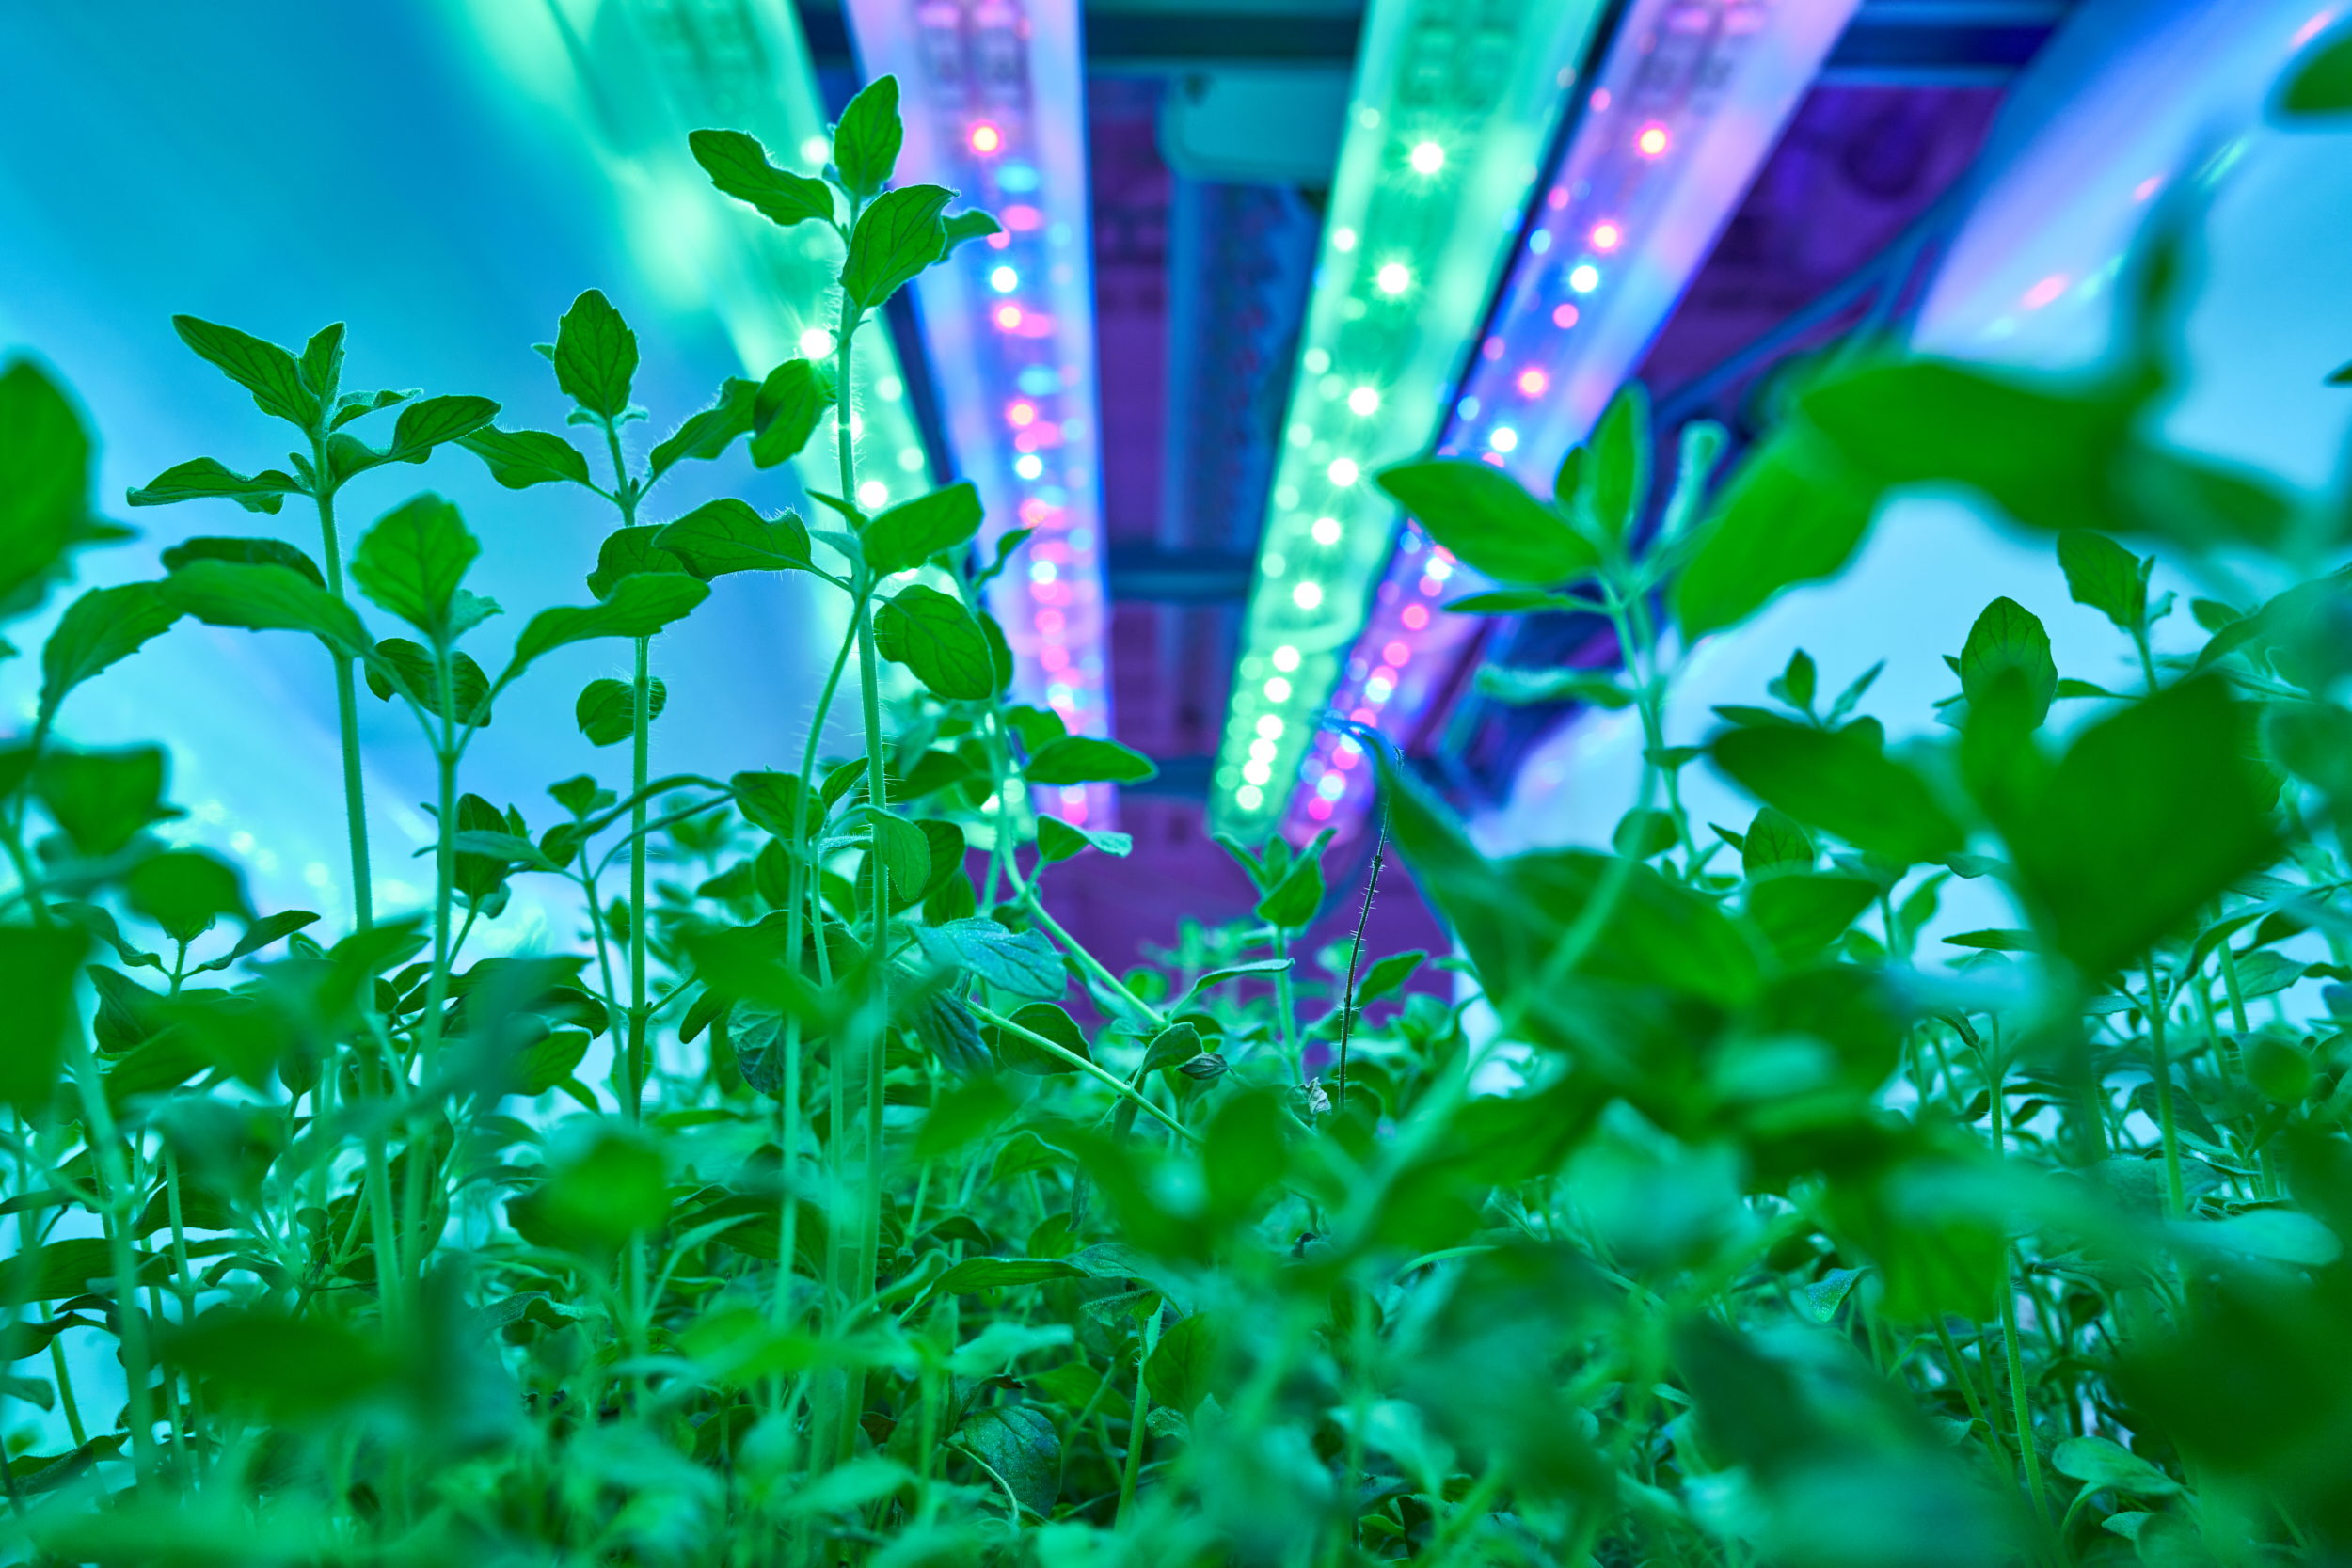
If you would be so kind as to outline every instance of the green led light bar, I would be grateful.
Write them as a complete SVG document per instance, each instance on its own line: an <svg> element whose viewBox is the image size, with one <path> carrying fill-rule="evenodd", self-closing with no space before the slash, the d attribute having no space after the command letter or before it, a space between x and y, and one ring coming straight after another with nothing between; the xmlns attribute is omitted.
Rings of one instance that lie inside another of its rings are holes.
<svg viewBox="0 0 2352 1568"><path fill-rule="evenodd" d="M833 322L818 306L839 271L842 242L821 224L781 229L716 192L688 150L688 132L706 127L744 130L760 139L778 165L814 176L828 156L828 121L795 12L785 0L553 0L523 6L511 0L462 0L506 84L522 86L583 130L615 188L627 241L647 282L675 306L712 309L730 337L746 373L756 379L793 355L829 353ZM869 510L925 492L933 483L888 334L870 330L859 337L863 404L850 412L862 479L859 499ZM833 492L839 481L833 427L827 423L795 462L803 484Z"/></svg>
<svg viewBox="0 0 2352 1568"><path fill-rule="evenodd" d="M1427 449L1516 234L1602 2L1594 0L1373 0L1364 24L1345 136L1328 205L1314 293L1301 346L1211 800L1211 821L1221 830L1256 839L1278 822L1306 748L1359 627L1399 518L1395 508L1370 482L1374 471Z"/></svg>

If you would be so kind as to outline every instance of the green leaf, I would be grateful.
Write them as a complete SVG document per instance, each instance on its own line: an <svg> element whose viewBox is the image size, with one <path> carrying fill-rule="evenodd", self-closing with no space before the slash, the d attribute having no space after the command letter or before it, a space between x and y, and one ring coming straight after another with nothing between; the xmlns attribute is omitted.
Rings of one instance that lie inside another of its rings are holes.
<svg viewBox="0 0 2352 1568"><path fill-rule="evenodd" d="M1191 1418L1208 1393L1219 1349L1208 1318L1197 1313L1180 1320L1167 1331L1144 1365L1144 1382L1152 1402L1177 1408Z"/></svg>
<svg viewBox="0 0 2352 1568"><path fill-rule="evenodd" d="M273 564L247 564L217 560L198 560L180 568L156 586L164 602L206 624L257 629L282 629L312 633L343 657L362 657L373 644L358 618L347 606L288 567Z"/></svg>
<svg viewBox="0 0 2352 1568"><path fill-rule="evenodd" d="M2126 411L2113 403L2031 388L1968 366L1929 358L1875 366L1815 386L1801 400L1804 413L1855 469L1889 485L1950 479L1981 490L2019 521L2058 529L2111 516L2106 469L2122 436Z"/></svg>
<svg viewBox="0 0 2352 1568"><path fill-rule="evenodd" d="M453 395L423 399L402 409L388 453L389 460L421 463L426 460L434 448L463 438L485 428L496 416L501 406L490 400L475 396Z"/></svg>
<svg viewBox="0 0 2352 1568"><path fill-rule="evenodd" d="M1037 824L1038 845L1042 858L1049 863L1057 863L1070 859L1090 847L1117 857L1125 857L1133 851L1133 838L1128 834L1084 829L1049 816L1040 816Z"/></svg>
<svg viewBox="0 0 2352 1568"><path fill-rule="evenodd" d="M919 184L900 187L882 193L860 216L850 237L839 280L846 293L860 311L875 309L944 253L946 239L941 214L954 193L934 185Z"/></svg>
<svg viewBox="0 0 2352 1568"><path fill-rule="evenodd" d="M794 358L778 365L763 381L755 399L755 433L749 451L756 467L773 467L800 454L837 399L832 369L804 358Z"/></svg>
<svg viewBox="0 0 2352 1568"><path fill-rule="evenodd" d="M293 570L318 588L325 589L325 577L316 563L297 546L271 538L197 536L183 541L162 552L161 561L167 571L176 573L194 560L217 560L248 564L275 564Z"/></svg>
<svg viewBox="0 0 2352 1568"><path fill-rule="evenodd" d="M1258 977L1268 979L1292 968L1296 960L1290 958L1269 958L1250 961L1216 968L1202 974L1196 980L1187 995L1189 999L1229 979Z"/></svg>
<svg viewBox="0 0 2352 1568"><path fill-rule="evenodd" d="M834 134L833 161L845 187L859 200L875 197L890 181L902 145L903 130L898 111L898 86L894 76L885 74L865 87L845 107Z"/></svg>
<svg viewBox="0 0 2352 1568"><path fill-rule="evenodd" d="M600 545L597 566L585 580L585 585L598 599L608 598L617 582L629 576L644 573L684 574L686 565L677 556L659 544L657 536L663 531L657 526L636 525L614 530Z"/></svg>
<svg viewBox="0 0 2352 1568"><path fill-rule="evenodd" d="M1050 1001L1062 995L1068 987L1068 971L1058 952L1041 931L1014 932L993 919L982 916L951 921L942 926L918 927L914 933L924 955L937 965L968 970L988 983L1009 992Z"/></svg>
<svg viewBox="0 0 2352 1568"><path fill-rule="evenodd" d="M1004 1481L1022 1509L1041 1519L1051 1517L1058 1495L1062 1459L1060 1442L1050 1420L1041 1412L1025 1405L982 1407L967 1415L955 1433L955 1441L975 1455Z"/></svg>
<svg viewBox="0 0 2352 1568"><path fill-rule="evenodd" d="M1938 860L1965 847L1965 834L1935 800L1918 776L1885 755L1869 736L1855 727L1834 733L1807 729L1757 727L1732 730L1717 737L1710 751L1717 766L1755 796L1797 820L1822 828L1858 847L1906 863Z"/></svg>
<svg viewBox="0 0 2352 1568"><path fill-rule="evenodd" d="M2041 622L2013 600L2001 596L1989 605L1973 626L1962 655L1960 675L1963 691L1974 705L1990 700L1994 677L2012 670L2022 675L2030 728L2039 726L2046 718L2058 680L2048 636Z"/></svg>
<svg viewBox="0 0 2352 1568"><path fill-rule="evenodd" d="M586 459L574 445L558 435L535 430L509 432L485 427L462 438L456 443L483 459L495 480L505 488L519 489L545 483L567 482L590 487L592 482Z"/></svg>
<svg viewBox="0 0 2352 1568"><path fill-rule="evenodd" d="M330 430L337 430L367 415L402 404L418 395L417 391L380 390L373 393L358 392L347 394L337 400L329 423Z"/></svg>
<svg viewBox="0 0 2352 1568"><path fill-rule="evenodd" d="M834 197L825 182L775 167L758 140L739 131L704 129L691 132L688 139L692 154L720 192L751 206L772 222L788 229L810 219L832 222L835 209Z"/></svg>
<svg viewBox="0 0 2352 1568"><path fill-rule="evenodd" d="M1053 1041L1083 1060L1093 1060L1084 1033L1067 1012L1052 1002L1029 1003L1009 1015L1009 1022ZM1003 1066L1032 1077L1078 1073L1078 1067L1041 1049L1014 1033L991 1027L985 1034L989 1044Z"/></svg>
<svg viewBox="0 0 2352 1568"><path fill-rule="evenodd" d="M866 565L880 576L916 567L935 555L968 542L979 529L982 518L981 505L974 484L962 481L886 510L871 520L860 542Z"/></svg>
<svg viewBox="0 0 2352 1568"><path fill-rule="evenodd" d="M372 602L437 639L451 632L452 608L467 570L480 553L480 544L468 530L455 507L437 495L426 492L384 515L360 540L349 566L353 581Z"/></svg>
<svg viewBox="0 0 2352 1568"><path fill-rule="evenodd" d="M1033 785L1064 786L1095 782L1132 784L1153 778L1159 769L1149 758L1115 741L1090 736L1066 736L1051 741L1032 753L1023 770L1025 779Z"/></svg>
<svg viewBox="0 0 2352 1568"><path fill-rule="evenodd" d="M236 1403L256 1406L277 1420L302 1420L347 1408L371 1395L391 1379L393 1365L379 1345L335 1323L318 1319L294 1319L271 1310L215 1307L184 1327L168 1327L158 1336L157 1352L167 1364L183 1369Z"/></svg>
<svg viewBox="0 0 2352 1568"><path fill-rule="evenodd" d="M376 644L376 657L367 662L367 686L379 700L389 701L397 688L433 715L453 719L457 723L475 728L486 727L492 721L488 679L479 663L461 651L452 655L450 704L445 707L431 651L407 639L388 639Z"/></svg>
<svg viewBox="0 0 2352 1568"><path fill-rule="evenodd" d="M1747 892L1744 910L1784 964L1796 964L1818 955L1877 899L1877 885L1860 878L1800 873L1774 877L1756 882Z"/></svg>
<svg viewBox="0 0 2352 1568"><path fill-rule="evenodd" d="M2341 30L2296 61L2275 100L2275 114L2285 119L2336 115L2352 110L2352 31Z"/></svg>
<svg viewBox="0 0 2352 1568"><path fill-rule="evenodd" d="M1538 586L1560 584L1586 575L1598 566L1598 552L1555 512L1540 503L1504 472L1482 462L1446 457L1400 465L1377 473L1375 481L1445 548L1477 571L1501 582Z"/></svg>
<svg viewBox="0 0 2352 1568"><path fill-rule="evenodd" d="M654 448L649 458L649 480L658 480L681 459L715 460L739 437L754 430L758 385L743 378L728 378L712 406L691 416L676 431Z"/></svg>
<svg viewBox="0 0 2352 1568"><path fill-rule="evenodd" d="M292 476L276 469L263 470L249 477L237 474L215 460L206 456L179 464L126 495L126 502L133 507L163 505L201 499L232 499L248 511L274 515L280 510L285 495L301 493L301 484Z"/></svg>
<svg viewBox="0 0 2352 1568"><path fill-rule="evenodd" d="M1610 675L1595 671L1571 668L1534 670L1485 663L1477 670L1473 685L1480 695L1512 705L1576 701L1613 711L1630 705L1635 698Z"/></svg>
<svg viewBox="0 0 2352 1568"><path fill-rule="evenodd" d="M1355 1001L1359 1007L1378 999L1402 987L1429 957L1424 950L1416 949L1382 958L1369 969L1359 983Z"/></svg>
<svg viewBox="0 0 2352 1568"><path fill-rule="evenodd" d="M52 749L43 755L34 775L34 787L49 816L84 856L102 857L121 849L138 831L152 822L180 815L161 802L167 760L161 748L140 747L106 752L72 752Z"/></svg>
<svg viewBox="0 0 2352 1568"><path fill-rule="evenodd" d="M335 402L344 363L345 323L333 323L313 334L295 364L303 386L315 394L323 406Z"/></svg>
<svg viewBox="0 0 2352 1568"><path fill-rule="evenodd" d="M1598 610L1600 606L1572 594L1555 593L1546 590L1515 589L1475 594L1445 603L1441 608L1452 613L1488 615L1511 615Z"/></svg>
<svg viewBox="0 0 2352 1568"><path fill-rule="evenodd" d="M866 809L865 816L886 868L893 910L904 908L919 900L930 876L928 838L915 823L895 814ZM860 869L861 896L871 896L870 878L862 860Z"/></svg>
<svg viewBox="0 0 2352 1568"><path fill-rule="evenodd" d="M2002 824L2020 883L2044 914L2055 944L2086 974L2100 974L2125 961L2277 851L2266 801L2242 752L2249 737L2223 679L2209 674L2191 678L2115 714L2081 733L2039 798Z"/></svg>
<svg viewBox="0 0 2352 1568"><path fill-rule="evenodd" d="M2092 1436L2061 1439L2053 1450L2052 1465L2061 1474L2095 1487L2105 1487L2137 1496L2153 1497L2169 1496L2182 1491L2178 1483L2148 1461L2106 1438Z"/></svg>
<svg viewBox="0 0 2352 1568"><path fill-rule="evenodd" d="M161 927L175 941L186 942L203 934L222 913L251 919L241 879L234 867L201 850L174 850L151 856L131 870L123 882L130 908Z"/></svg>
<svg viewBox="0 0 2352 1568"><path fill-rule="evenodd" d="M48 575L86 524L90 443L78 415L60 388L29 361L20 360L0 373L0 606L13 603L24 589Z"/></svg>
<svg viewBox="0 0 2352 1568"><path fill-rule="evenodd" d="M1828 1271L1820 1279L1807 1284L1803 1291L1805 1310L1818 1322L1825 1324L1834 1321L1839 1308L1866 1271L1861 1269L1839 1268Z"/></svg>
<svg viewBox="0 0 2352 1568"><path fill-rule="evenodd" d="M71 605L44 643L41 655L42 678L38 722L46 727L69 691L133 653L173 625L181 611L163 601L155 584L143 582L88 591Z"/></svg>
<svg viewBox="0 0 2352 1568"><path fill-rule="evenodd" d="M740 571L809 570L809 535L799 515L788 509L771 518L764 517L746 502L729 497L706 503L657 531L655 544L679 560L691 574L705 579Z"/></svg>
<svg viewBox="0 0 2352 1568"><path fill-rule="evenodd" d="M38 1117L57 1090L67 1029L79 1026L74 1005L75 985L91 939L82 927L62 924L40 927L0 926L0 993L7 994L8 1005L0 1010L0 1098L25 1117ZM71 1292L49 1293L30 1299L56 1299L58 1294L81 1294L78 1287Z"/></svg>
<svg viewBox="0 0 2352 1568"><path fill-rule="evenodd" d="M1688 641L1742 621L1788 586L1832 577L1843 568L1865 535L1874 514L1879 494L1802 430L1785 432L1768 440L1742 462L1696 535L1692 554L1667 594L1675 619Z"/></svg>
<svg viewBox="0 0 2352 1568"><path fill-rule="evenodd" d="M286 350L237 329L185 315L175 315L171 322L184 344L250 392L262 413L287 420L309 434L320 424L324 411L320 396L307 385L294 356Z"/></svg>
<svg viewBox="0 0 2352 1568"><path fill-rule="evenodd" d="M1254 906L1257 917L1283 930L1299 930L1311 924L1321 907L1326 891L1317 856L1306 855L1295 862L1281 881Z"/></svg>
<svg viewBox="0 0 2352 1568"><path fill-rule="evenodd" d="M634 1235L659 1228L669 1215L669 1200L660 1154L651 1144L616 1129L603 1131L571 1158L564 1160L536 1192L508 1204L509 1219L527 1239L537 1243L600 1252L614 1250Z"/></svg>
<svg viewBox="0 0 2352 1568"><path fill-rule="evenodd" d="M1611 844L1615 852L1629 859L1646 860L1673 848L1679 841L1679 832L1672 814L1663 810L1636 808L1625 814L1613 831Z"/></svg>
<svg viewBox="0 0 2352 1568"><path fill-rule="evenodd" d="M1818 850L1804 828L1783 813L1767 806L1760 808L1741 840L1742 870L1751 880L1791 870L1810 871L1816 863Z"/></svg>
<svg viewBox="0 0 2352 1568"><path fill-rule="evenodd" d="M96 1290L111 1294L114 1266L109 1242L103 1236L52 1240L44 1244L26 1248L0 1264L0 1287L15 1301L55 1301L73 1298ZM132 1256L135 1268L151 1255L134 1249Z"/></svg>
<svg viewBox="0 0 2352 1568"><path fill-rule="evenodd" d="M190 973L197 974L226 970L241 959L259 952L283 939L316 923L320 916L310 911L289 910L252 921L245 934L229 953L195 967Z"/></svg>
<svg viewBox="0 0 2352 1568"><path fill-rule="evenodd" d="M576 724L591 744L599 747L612 745L634 735L634 685L609 677L593 681L581 690L575 704ZM666 687L658 676L649 680L648 722L659 718L666 704Z"/></svg>
<svg viewBox="0 0 2352 1568"><path fill-rule="evenodd" d="M980 700L996 691L996 672L986 634L956 597L918 583L905 587L874 612L877 646L883 658L906 665L933 694L951 700Z"/></svg>
<svg viewBox="0 0 2352 1568"><path fill-rule="evenodd" d="M2147 613L2147 583L2139 559L2107 536L2084 529L2066 529L2058 535L2057 551L2074 602L2098 610L2124 633L2136 633Z"/></svg>
<svg viewBox="0 0 2352 1568"><path fill-rule="evenodd" d="M686 574L640 573L620 579L607 599L595 606L552 608L534 615L518 641L514 658L499 684L503 686L530 663L557 647L596 637L649 637L691 611L709 595L707 585Z"/></svg>
<svg viewBox="0 0 2352 1568"><path fill-rule="evenodd" d="M1002 227L993 216L982 211L969 210L947 215L944 221L945 245L943 254L952 253L958 245L967 241L1002 232Z"/></svg>
<svg viewBox="0 0 2352 1568"><path fill-rule="evenodd" d="M560 323L553 361L559 388L588 412L610 421L627 412L639 356L636 336L602 293L592 288L577 297Z"/></svg>
<svg viewBox="0 0 2352 1568"><path fill-rule="evenodd" d="M1612 400L1588 445L1582 497L1592 517L1608 537L1623 545L1645 504L1649 488L1651 461L1648 399L1640 382L1629 382ZM1558 505L1568 505L1569 496L1556 496Z"/></svg>

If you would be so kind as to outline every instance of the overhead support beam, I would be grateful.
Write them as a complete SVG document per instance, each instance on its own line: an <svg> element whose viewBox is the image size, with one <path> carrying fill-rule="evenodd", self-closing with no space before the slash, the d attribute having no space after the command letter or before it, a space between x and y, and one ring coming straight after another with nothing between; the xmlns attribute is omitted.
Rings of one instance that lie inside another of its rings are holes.
<svg viewBox="0 0 2352 1568"><path fill-rule="evenodd" d="M1254 839L1276 826L1340 677L1397 528L1397 512L1371 482L1378 467L1423 451L1438 432L1463 360L1522 223L1542 159L1603 8L1599 0L1375 0L1367 12L1309 311L1301 341L1210 804L1217 828Z"/></svg>
<svg viewBox="0 0 2352 1568"><path fill-rule="evenodd" d="M1247 598L1256 565L1255 557L1247 553L1163 549L1157 546L1114 546L1107 554L1106 581L1113 601L1182 604L1239 603Z"/></svg>
<svg viewBox="0 0 2352 1568"><path fill-rule="evenodd" d="M866 79L898 78L905 130L899 181L937 182L960 191L961 204L994 214L1004 231L966 245L916 280L923 331L955 470L977 487L986 515L979 545L987 557L1010 541L1010 564L988 585L988 604L1014 656L1014 700L1057 712L1073 734L1110 734L1106 622L1084 87L1076 0L849 0L850 32ZM1031 804L1076 822L1107 825L1113 800L1109 785L1059 788Z"/></svg>
<svg viewBox="0 0 2352 1568"><path fill-rule="evenodd" d="M1549 496L1563 457L1585 437L1673 311L1854 11L1854 0L1787 0L1768 8L1741 0L1634 0L1616 27L1606 59L1578 86L1575 119L1518 240L1513 260L1435 443L1440 454L1478 457L1512 474L1536 496ZM1367 617L1329 686L1329 708L1408 746L1459 679L1482 622L1444 611L1444 603L1492 587L1408 523L1383 572ZM1286 831L1354 826L1372 799L1371 770L1356 743L1327 730L1304 736L1281 784Z"/></svg>

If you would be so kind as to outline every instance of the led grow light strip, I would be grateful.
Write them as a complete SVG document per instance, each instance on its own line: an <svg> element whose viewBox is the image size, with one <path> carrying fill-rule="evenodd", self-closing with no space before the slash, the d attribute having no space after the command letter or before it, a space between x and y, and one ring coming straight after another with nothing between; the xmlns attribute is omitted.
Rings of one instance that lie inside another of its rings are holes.
<svg viewBox="0 0 2352 1568"><path fill-rule="evenodd" d="M1210 804L1218 827L1252 838L1273 827L1341 668L1395 530L1395 509L1369 482L1375 468L1425 450L1454 385L1463 347L1485 310L1587 37L1601 8L1599 0L1374 0L1365 20L1349 113L1275 480Z"/></svg>
<svg viewBox="0 0 2352 1568"><path fill-rule="evenodd" d="M561 0L547 8L472 0L471 15L512 82L528 83L580 123L613 184L622 208L621 230L648 280L680 304L714 309L749 376L759 378L787 357L831 350L831 294L843 253L839 239L814 222L784 230L717 192L688 151L688 132L704 126L745 130L758 137L781 166L814 175L828 157L828 121L797 18L785 0L729 0L691 7L674 0ZM862 475L861 499L871 508L924 492L932 482L901 373L885 332L861 334L859 358L874 374L857 378L865 400L850 414ZM827 423L795 464L804 484L833 492L840 482L833 427Z"/></svg>
<svg viewBox="0 0 2352 1568"><path fill-rule="evenodd" d="M1076 0L851 0L848 8L866 76L897 75L907 133L899 167L961 191L961 204L993 212L1005 229L918 279L925 337L958 468L977 486L985 508L984 548L1015 528L1037 531L990 588L990 606L1015 654L1014 697L1057 711L1073 733L1107 736L1110 722L1105 651L1109 605L1104 579L1084 100ZM1034 803L1074 821L1104 824L1113 800L1107 786L1063 788Z"/></svg>
<svg viewBox="0 0 2352 1568"><path fill-rule="evenodd" d="M1553 173L1442 435L1439 452L1477 455L1511 472L1537 495L1549 495L1561 458L1584 436L1661 328L1856 8L1855 0L1635 0L1581 107L1581 119ZM1442 613L1440 604L1493 586L1406 525L1330 705L1409 747L1478 637L1480 619ZM1371 770L1357 743L1323 730L1307 744L1283 821L1291 832L1355 822L1372 795Z"/></svg>

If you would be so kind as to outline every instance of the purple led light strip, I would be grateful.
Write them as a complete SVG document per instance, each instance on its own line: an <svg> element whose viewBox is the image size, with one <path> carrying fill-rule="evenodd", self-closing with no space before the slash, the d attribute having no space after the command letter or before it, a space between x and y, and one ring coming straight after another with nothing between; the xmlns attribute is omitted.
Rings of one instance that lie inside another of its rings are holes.
<svg viewBox="0 0 2352 1568"><path fill-rule="evenodd" d="M1477 455L1549 497L1559 461L1585 436L1667 318L1853 10L1857 0L1636 0L1620 27L1531 223L1437 447L1439 455ZM1331 712L1377 728L1407 748L1421 742L1422 724L1451 691L1486 622L1443 611L1442 603L1496 586L1435 545L1407 518L1331 703ZM1326 730L1307 752L1281 827L1293 839L1331 825L1352 837L1373 798L1374 774L1359 743Z"/></svg>
<svg viewBox="0 0 2352 1568"><path fill-rule="evenodd" d="M898 74L907 132L900 173L959 188L962 204L994 213L1005 232L960 247L953 260L917 281L926 340L958 469L978 488L987 518L978 542L987 560L1008 531L1036 531L987 593L1015 658L1012 698L1057 712L1073 734L1110 734L1105 653L1109 607L1104 586L1083 105L1075 0L851 0L850 8L867 75ZM1099 784L1044 791L1031 804L1076 822L1107 827L1115 805L1112 789Z"/></svg>

